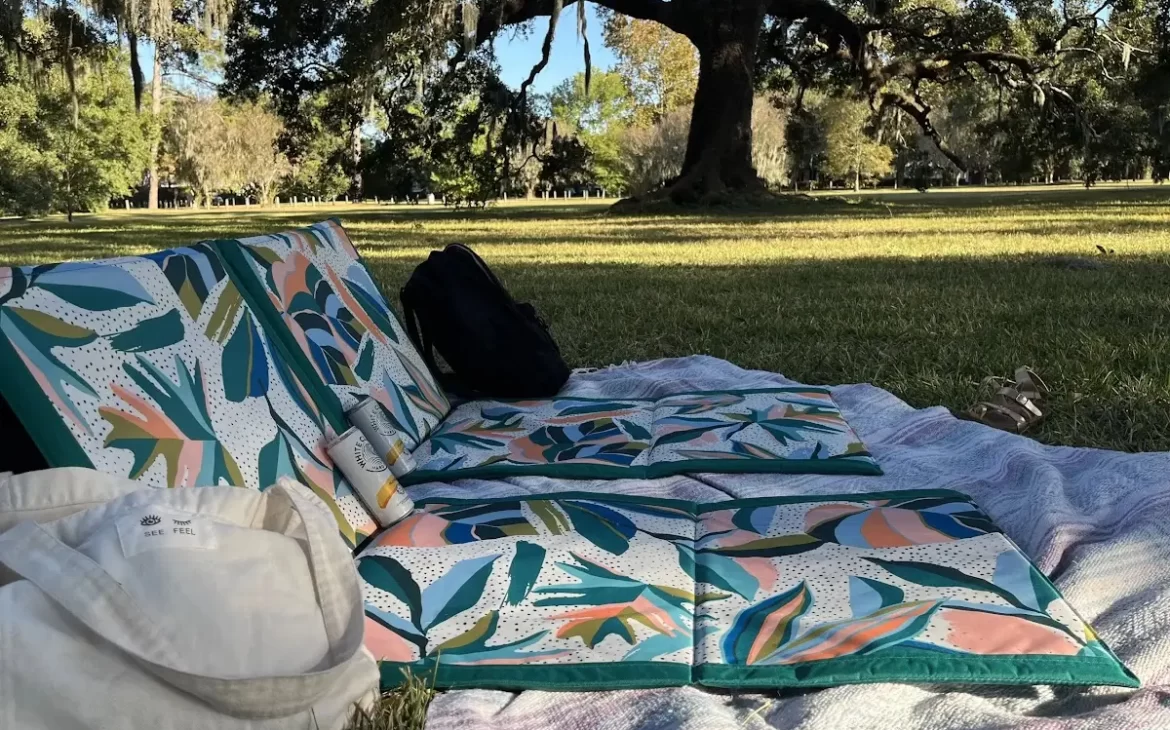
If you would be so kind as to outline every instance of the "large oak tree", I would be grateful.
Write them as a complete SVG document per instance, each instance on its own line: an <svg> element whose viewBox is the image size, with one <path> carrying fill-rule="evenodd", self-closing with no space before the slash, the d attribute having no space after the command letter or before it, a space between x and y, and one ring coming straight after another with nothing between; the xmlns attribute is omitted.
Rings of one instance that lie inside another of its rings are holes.
<svg viewBox="0 0 1170 730"><path fill-rule="evenodd" d="M897 107L911 117L957 167L965 168L964 159L948 150L933 125L926 86L979 78L1014 92L1030 89L1036 99L1060 98L1075 106L1073 95L1060 86L1057 70L1068 59L1102 59L1117 49L1131 49L1124 29L1110 24L1113 6L1129 0L593 0L614 13L658 23L690 40L699 53L699 75L683 172L662 194L680 202L726 199L729 192L750 193L764 187L752 166L751 111L761 73L783 77L798 90L823 83L852 88L878 112ZM432 73L436 67L457 68L461 59L512 29L548 17L543 56L521 88L521 101L537 73L545 67L561 15L576 15L579 32L587 17L580 0L350 0L338 4L314 0L253 0L238 7L227 78L236 89L261 88L285 99L330 84L346 84L358 99L377 92L378 86Z"/></svg>

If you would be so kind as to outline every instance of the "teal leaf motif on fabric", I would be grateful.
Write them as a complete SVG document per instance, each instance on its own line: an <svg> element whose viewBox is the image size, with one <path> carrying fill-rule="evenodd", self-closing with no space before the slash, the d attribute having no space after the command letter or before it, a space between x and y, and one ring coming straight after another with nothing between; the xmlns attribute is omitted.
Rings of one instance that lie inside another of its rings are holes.
<svg viewBox="0 0 1170 730"><path fill-rule="evenodd" d="M535 593L560 595L534 600L534 606L572 606L576 608L550 618L567 621L557 632L557 638L579 638L587 647L592 648L609 636L617 636L634 647L626 658L632 656L645 660L683 648L691 642L694 593L662 585L648 584L636 579L621 575L572 553L576 565L561 562L555 563L559 568L577 580L576 584L551 585L534 589ZM638 626L670 639L645 644L649 638L638 641Z"/></svg>
<svg viewBox="0 0 1170 730"><path fill-rule="evenodd" d="M157 317L142 320L128 330L111 336L109 340L110 346L117 351L131 353L158 350L181 342L185 335L185 327L179 309L173 309Z"/></svg>
<svg viewBox="0 0 1170 730"><path fill-rule="evenodd" d="M693 547L679 543L675 543L675 547L678 555L679 566L692 580L696 580L697 572L695 557L695 553Z"/></svg>
<svg viewBox="0 0 1170 730"><path fill-rule="evenodd" d="M481 617L470 629L433 648L428 655L437 656L440 663L444 664L467 665L520 662L542 657L553 657L566 654L564 650L554 649L531 652L522 650L538 642L548 634L547 630L540 631L518 640L489 646L487 642L495 635L499 622L499 612L493 610Z"/></svg>
<svg viewBox="0 0 1170 730"><path fill-rule="evenodd" d="M402 390L387 374L383 381L383 385L388 395L390 402L390 407L386 409L386 415L393 427L397 430L405 434L416 443L421 440L418 424L411 412L411 408Z"/></svg>
<svg viewBox="0 0 1170 730"><path fill-rule="evenodd" d="M258 468L260 483L264 485L273 485L283 476L297 476L298 472L291 445L283 432L279 430L272 440L261 448L258 455Z"/></svg>
<svg viewBox="0 0 1170 730"><path fill-rule="evenodd" d="M695 579L699 583L705 583L736 594L750 601L759 590L759 580L732 558L716 554L700 552L697 558Z"/></svg>
<svg viewBox="0 0 1170 730"><path fill-rule="evenodd" d="M650 431L632 421L624 419L618 419L617 422L626 433L635 440L642 441L648 441L652 438Z"/></svg>
<svg viewBox="0 0 1170 730"><path fill-rule="evenodd" d="M8 339L26 364L35 380L54 402L88 433L92 432L82 413L70 398L64 386L68 384L82 393L96 398L96 393L88 383L53 354L53 348L76 348L93 342L98 336L90 329L70 324L39 311L6 305L0 312L0 330Z"/></svg>
<svg viewBox="0 0 1170 730"><path fill-rule="evenodd" d="M521 464L547 464L565 462L575 462L586 464L629 466L649 447L647 442L630 441L611 418L599 418L562 426L542 426L523 436L515 438L508 443L510 461Z"/></svg>
<svg viewBox="0 0 1170 730"><path fill-rule="evenodd" d="M372 339L367 339L363 344L359 352L359 355L354 367L354 372L358 379L362 381L369 381L372 375L374 363L374 345Z"/></svg>
<svg viewBox="0 0 1170 730"><path fill-rule="evenodd" d="M460 561L450 568L446 573L423 590L421 596L421 610L418 624L419 628L425 631L474 606L481 598L494 564L500 554L494 554Z"/></svg>
<svg viewBox="0 0 1170 730"><path fill-rule="evenodd" d="M178 248L144 256L157 264L177 295L192 321L198 320L203 305L207 299L211 290L225 277L226 273L216 253L203 243L192 247Z"/></svg>
<svg viewBox="0 0 1170 730"><path fill-rule="evenodd" d="M131 408L130 412L107 406L99 407L99 413L113 428L104 441L107 447L128 449L134 457L129 478L137 479L160 457L166 461L168 486L196 486L225 484L244 487L243 476L231 455L218 440L207 409L202 370L196 361L193 374L178 355L173 362L179 378L174 382L152 362L138 355L137 366L126 362L122 368L147 398L142 397L116 384L110 384L114 393Z"/></svg>
<svg viewBox="0 0 1170 730"><path fill-rule="evenodd" d="M99 266L82 263L65 263L35 272L35 283L36 287L50 292L64 301L86 311L109 311L142 303L155 304L154 300L137 279L128 271L116 265Z"/></svg>
<svg viewBox="0 0 1170 730"><path fill-rule="evenodd" d="M496 411L486 408L481 411L482 419L443 420L431 434L428 442L434 454L445 452L454 455L460 446L479 449L491 449L501 447L518 434L523 432L522 417L514 411Z"/></svg>
<svg viewBox="0 0 1170 730"><path fill-rule="evenodd" d="M412 404L424 413L429 415L438 420L442 419L450 410L450 403L445 394L440 390L429 372L416 366L409 357L404 357L397 349L395 353L399 361L411 380L411 384L404 386L403 391Z"/></svg>
<svg viewBox="0 0 1170 730"><path fill-rule="evenodd" d="M698 438L709 432L722 429L734 429L730 433L724 434L724 438L728 438L731 434L741 429L746 424L733 422L719 418L693 417L674 416L655 420L655 437L653 441L654 446L688 442Z"/></svg>
<svg viewBox="0 0 1170 730"><path fill-rule="evenodd" d="M942 605L942 601L914 601L892 605L865 616L819 624L788 642L757 658L756 664L795 664L811 661L821 661L844 656L865 655L911 640L924 630L935 611Z"/></svg>
<svg viewBox="0 0 1170 730"><path fill-rule="evenodd" d="M1012 605L1025 610L1031 610L1027 604L1008 590L980 578L969 575L951 567L915 561L897 561L863 556L862 559L877 565L894 575L909 582L924 586L935 587L955 587L988 592L999 596Z"/></svg>
<svg viewBox="0 0 1170 730"><path fill-rule="evenodd" d="M1039 571L1019 552L1008 549L997 557L993 580L994 584L1015 596L1025 607L1043 613L1053 601L1059 600L1060 596Z"/></svg>
<svg viewBox="0 0 1170 730"><path fill-rule="evenodd" d="M391 315L388 309L381 304L376 297L362 287L349 280L343 280L346 287L353 298L378 330L393 342L397 344L399 340L397 328L391 320Z"/></svg>
<svg viewBox="0 0 1170 730"><path fill-rule="evenodd" d="M573 605L600 605L633 601L644 591L651 587L645 583L619 574L571 552L576 564L557 562L559 568L578 580L578 584L553 585L536 588L533 592L540 594L562 594L558 597L540 598L533 603L538 606ZM688 601L694 596L681 596L674 592L668 592L673 602Z"/></svg>
<svg viewBox="0 0 1170 730"><path fill-rule="evenodd" d="M736 510L732 518L732 524L741 529L761 535L765 533L778 510L778 506L773 506L749 507Z"/></svg>
<svg viewBox="0 0 1170 730"><path fill-rule="evenodd" d="M733 406L740 404L746 399L743 395L734 393L722 393L720 394L675 396L663 399L657 404L662 408L676 408L674 415L690 415Z"/></svg>
<svg viewBox="0 0 1170 730"><path fill-rule="evenodd" d="M258 397L266 394L269 386L268 377L269 373L267 355L260 330L252 316L245 312L223 350L222 355L223 384L225 397L231 402L242 402L249 397Z"/></svg>
<svg viewBox="0 0 1170 730"><path fill-rule="evenodd" d="M721 645L725 663L749 665L763 662L778 649L789 642L796 632L797 620L813 607L813 597L807 583L803 581L792 588L746 608L737 615L733 624L724 637Z"/></svg>
<svg viewBox="0 0 1170 730"><path fill-rule="evenodd" d="M781 535L765 537L737 544L715 547L704 547L698 551L703 554L712 554L743 558L750 557L761 557L770 558L809 552L820 547L823 543L814 537L803 533L793 533Z"/></svg>
<svg viewBox="0 0 1170 730"><path fill-rule="evenodd" d="M849 585L850 607L853 616L857 617L872 614L883 608L903 602L905 597L903 590L895 586L872 579L855 576L849 576Z"/></svg>
<svg viewBox="0 0 1170 730"><path fill-rule="evenodd" d="M676 452L687 459L707 460L780 460L788 457L755 444L735 441L731 443L730 451L708 450L681 449Z"/></svg>
<svg viewBox="0 0 1170 730"><path fill-rule="evenodd" d="M639 409L639 404L635 402L614 401L598 402L582 401L570 398L568 399L559 399L554 402L556 418L565 419L569 417L587 417L580 420L588 420L592 417L603 417L610 418L619 413Z"/></svg>
<svg viewBox="0 0 1170 730"><path fill-rule="evenodd" d="M324 431L324 420L314 401L310 399L307 392L299 379L295 376L284 358L280 356L271 339L266 334L265 339L268 352L275 353L271 360L274 369L283 387L299 410L308 418Z"/></svg>
<svg viewBox="0 0 1170 730"><path fill-rule="evenodd" d="M575 531L598 547L611 553L622 554L629 548L629 542L638 529L631 520L621 513L599 503L557 500L557 503L568 517Z"/></svg>
<svg viewBox="0 0 1170 730"><path fill-rule="evenodd" d="M388 592L407 606L410 613L410 621L420 634L423 632L421 621L422 607L422 593L409 570L396 560L387 556L374 555L364 557L359 560L357 566L359 574L369 585Z"/></svg>
<svg viewBox="0 0 1170 730"><path fill-rule="evenodd" d="M926 498L910 498L821 504L809 510L805 518L805 531L823 541L861 548L887 548L953 541L998 531L983 514L969 502L952 499Z"/></svg>
<svg viewBox="0 0 1170 730"><path fill-rule="evenodd" d="M546 551L542 546L522 540L516 542L515 553L509 569L509 585L506 597L507 604L518 605L526 598L534 586L544 563Z"/></svg>
<svg viewBox="0 0 1170 730"><path fill-rule="evenodd" d="M537 535L536 527L530 523L521 507L521 501L507 501L468 505L434 505L427 508L433 515L447 521L447 525L441 529L441 536L447 544L461 544L478 541L498 539L513 536Z"/></svg>

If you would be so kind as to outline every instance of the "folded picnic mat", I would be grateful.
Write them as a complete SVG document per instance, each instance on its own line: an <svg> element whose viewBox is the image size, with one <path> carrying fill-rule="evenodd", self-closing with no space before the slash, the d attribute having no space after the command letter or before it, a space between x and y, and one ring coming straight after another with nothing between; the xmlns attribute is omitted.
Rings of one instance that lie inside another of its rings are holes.
<svg viewBox="0 0 1170 730"><path fill-rule="evenodd" d="M414 450L449 411L450 404L407 335L394 310L384 298L340 223L332 219L303 230L219 243L219 249L269 327L283 335L317 377L312 380L317 398L328 411L341 414L367 395L381 403L409 450Z"/></svg>
<svg viewBox="0 0 1170 730"><path fill-rule="evenodd" d="M287 475L308 486L331 505L345 538L353 545L377 526L324 452L328 422L271 333L261 324L211 245L199 244L138 257L0 269L0 390L50 466L82 466L156 486L270 485Z"/></svg>
<svg viewBox="0 0 1170 730"><path fill-rule="evenodd" d="M472 401L455 408L413 455L420 468L402 480L408 484L471 477L486 478L533 475L567 478L653 478L688 472L772 472L881 474L880 469L841 414L826 388L802 386L761 389L681 393L657 400L564 397L540 401Z"/></svg>
<svg viewBox="0 0 1170 730"><path fill-rule="evenodd" d="M398 684L403 668L435 680L437 686L594 690L697 684L724 687L813 687L870 682L1111 685L1133 687L1139 683L1038 570L966 495L953 491L923 490L837 496L760 498L704 504L653 498L565 493L516 499L470 500L436 499L420 503L421 511L384 531L358 557L367 609L366 645L382 663L383 684Z"/></svg>
<svg viewBox="0 0 1170 730"><path fill-rule="evenodd" d="M647 477L686 472L781 472L879 474L879 468L823 389L808 387L679 394L656 401L567 398L533 401L472 401L454 411L339 223L331 220L300 230L239 240L212 241L138 257L0 269L0 373L0 391L50 466L84 466L158 486L236 485L260 488L288 475L309 486L330 502L346 540L355 545L376 526L324 451L328 440L348 427L344 411L365 395L379 401L421 466L406 482L529 474L569 478Z"/></svg>

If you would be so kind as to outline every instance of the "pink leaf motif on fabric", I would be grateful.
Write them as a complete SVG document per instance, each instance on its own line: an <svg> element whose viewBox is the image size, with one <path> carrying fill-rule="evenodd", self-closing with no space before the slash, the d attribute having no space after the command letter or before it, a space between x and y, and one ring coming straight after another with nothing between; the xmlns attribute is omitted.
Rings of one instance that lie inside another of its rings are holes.
<svg viewBox="0 0 1170 730"><path fill-rule="evenodd" d="M402 521L387 529L376 541L377 546L425 547L442 547L450 544L443 536L443 531L451 522L435 515L423 512L417 512Z"/></svg>
<svg viewBox="0 0 1170 730"><path fill-rule="evenodd" d="M417 647L383 626L366 615L365 620L365 634L364 645L374 656L377 661L412 662L419 658Z"/></svg>
<svg viewBox="0 0 1170 730"><path fill-rule="evenodd" d="M1022 616L949 608L942 608L939 612L939 619L947 628L946 641L956 649L980 655L1029 654L1073 656L1083 648L1073 637L1053 627L1034 622Z"/></svg>

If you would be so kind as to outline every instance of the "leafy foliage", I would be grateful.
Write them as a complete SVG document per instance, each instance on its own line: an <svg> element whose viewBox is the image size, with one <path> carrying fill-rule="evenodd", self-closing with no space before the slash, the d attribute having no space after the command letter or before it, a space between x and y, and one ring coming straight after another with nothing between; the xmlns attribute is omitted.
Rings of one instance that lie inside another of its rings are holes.
<svg viewBox="0 0 1170 730"><path fill-rule="evenodd" d="M75 80L73 94L68 80L51 73L39 81L11 74L6 83L0 70L0 160L0 214L42 214L55 211L87 211L103 209L110 198L127 193L136 183L145 163L146 147L143 124L134 114L130 84L116 69L116 61L98 62L93 72ZM5 67L5 59L0 53L0 67ZM75 125L73 99L77 101Z"/></svg>
<svg viewBox="0 0 1170 730"><path fill-rule="evenodd" d="M290 172L291 166L286 155L277 146L283 131L282 121L262 104L251 102L235 105L216 99L191 99L178 104L173 122L168 130L167 146L174 161L177 178L191 186L200 205L209 205L217 191L246 189L254 193L261 203L270 202L280 180Z"/></svg>

